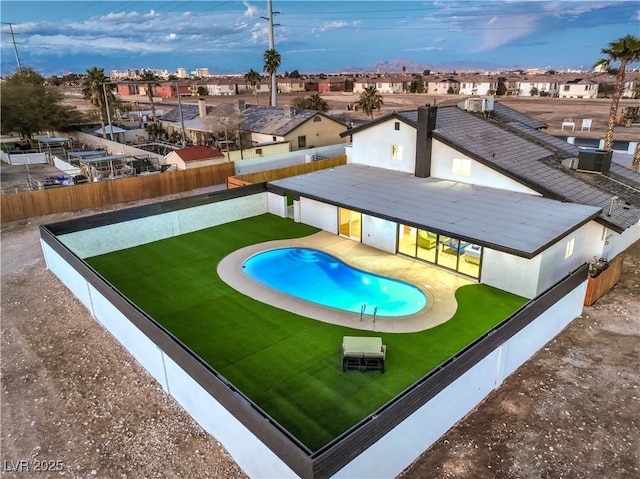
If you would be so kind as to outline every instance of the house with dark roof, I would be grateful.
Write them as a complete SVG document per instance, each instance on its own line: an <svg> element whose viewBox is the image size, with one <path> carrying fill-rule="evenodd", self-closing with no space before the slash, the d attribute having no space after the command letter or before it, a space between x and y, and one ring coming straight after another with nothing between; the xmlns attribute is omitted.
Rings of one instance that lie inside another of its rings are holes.
<svg viewBox="0 0 640 479"><path fill-rule="evenodd" d="M601 158L596 168L588 158L593 152L581 150L541 131L545 124L487 98L480 98L478 105L471 98L454 107L426 107L404 112L395 112L342 133L353 142L347 149L348 165L336 169L271 182L270 186L279 192L296 196L297 216L304 222L343 235L347 225L358 224L359 231L347 231L346 235L393 253L400 253L476 278L481 282L531 298L539 294L571 271L593 258L612 258L640 237L640 175L621 166ZM387 222L383 230L376 230L381 225L372 218Z"/></svg>

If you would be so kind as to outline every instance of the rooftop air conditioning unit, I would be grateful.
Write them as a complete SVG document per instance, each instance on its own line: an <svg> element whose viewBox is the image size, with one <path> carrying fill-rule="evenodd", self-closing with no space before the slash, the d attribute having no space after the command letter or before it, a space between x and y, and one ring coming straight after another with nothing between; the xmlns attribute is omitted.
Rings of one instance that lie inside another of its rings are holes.
<svg viewBox="0 0 640 479"><path fill-rule="evenodd" d="M465 101L464 109L471 112L486 112L493 111L494 107L494 98L491 96L482 97L470 98Z"/></svg>
<svg viewBox="0 0 640 479"><path fill-rule="evenodd" d="M611 164L612 155L613 151L594 148L584 148L579 151L577 169L581 171L600 173L605 173L609 171Z"/></svg>

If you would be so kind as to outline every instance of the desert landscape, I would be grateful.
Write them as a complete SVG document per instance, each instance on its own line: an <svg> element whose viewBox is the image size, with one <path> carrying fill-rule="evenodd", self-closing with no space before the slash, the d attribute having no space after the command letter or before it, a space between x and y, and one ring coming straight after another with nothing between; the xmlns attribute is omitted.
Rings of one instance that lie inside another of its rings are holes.
<svg viewBox="0 0 640 479"><path fill-rule="evenodd" d="M182 477L227 479L246 477L214 437L204 432L91 316L46 267L39 244L39 225L135 205L122 204L99 210L79 211L3 224L1 232L1 364L0 457L3 477L133 478ZM401 474L401 479L444 478L631 478L640 475L639 438L640 385L640 241L624 253L622 280L523 366ZM592 132L572 132L571 136L603 137L610 100L569 100L505 97L504 103L548 123L551 134L567 134L559 128L564 117L593 118ZM381 114L428 103L449 104L450 98L424 95L386 95ZM3 192L24 180L24 168L0 164ZM347 94L326 95L334 114L357 115L345 108L354 99ZM616 128L616 139L638 141L640 125ZM207 104L219 101L208 96Z"/></svg>

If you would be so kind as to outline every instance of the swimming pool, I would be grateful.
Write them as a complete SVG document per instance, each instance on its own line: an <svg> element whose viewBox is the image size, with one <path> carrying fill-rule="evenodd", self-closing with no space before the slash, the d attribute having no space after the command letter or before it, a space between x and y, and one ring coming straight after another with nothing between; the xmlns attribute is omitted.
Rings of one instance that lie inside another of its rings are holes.
<svg viewBox="0 0 640 479"><path fill-rule="evenodd" d="M333 256L317 250L306 248L281 248L261 252L247 259L243 264L243 271L251 278L271 288L296 297L326 306L352 312L380 316L404 316L414 314L424 308L427 303L426 295L418 288L405 282L377 275L353 268Z"/></svg>

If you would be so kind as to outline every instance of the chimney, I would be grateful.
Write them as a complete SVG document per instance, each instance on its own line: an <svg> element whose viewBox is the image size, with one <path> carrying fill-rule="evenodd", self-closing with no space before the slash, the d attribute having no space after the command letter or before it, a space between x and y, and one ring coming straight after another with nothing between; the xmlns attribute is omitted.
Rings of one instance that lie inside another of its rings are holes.
<svg viewBox="0 0 640 479"><path fill-rule="evenodd" d="M199 100L198 98L198 105L199 117L201 118L205 118L206 116L206 107L205 100L204 98L200 98Z"/></svg>
<svg viewBox="0 0 640 479"><path fill-rule="evenodd" d="M432 142L432 131L436 128L437 106L427 106L418 108L415 169L415 177L425 178L430 176L431 164Z"/></svg>
<svg viewBox="0 0 640 479"><path fill-rule="evenodd" d="M284 116L287 118L291 118L296 115L296 110L294 106L290 105L286 105L284 108Z"/></svg>
<svg viewBox="0 0 640 479"><path fill-rule="evenodd" d="M236 100L235 101L235 111L238 112L242 112L245 108L245 101L243 100L238 100L240 99Z"/></svg>

